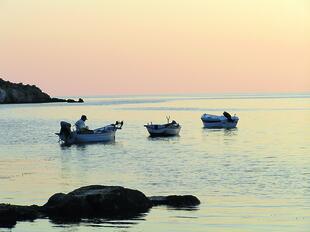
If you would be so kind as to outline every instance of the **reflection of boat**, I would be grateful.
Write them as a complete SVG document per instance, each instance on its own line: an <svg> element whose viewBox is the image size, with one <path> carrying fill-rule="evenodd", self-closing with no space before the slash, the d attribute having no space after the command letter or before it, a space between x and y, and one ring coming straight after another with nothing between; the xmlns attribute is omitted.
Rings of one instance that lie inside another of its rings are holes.
<svg viewBox="0 0 310 232"><path fill-rule="evenodd" d="M96 142L107 142L114 141L115 139L115 134L117 130L122 128L123 124L123 122L118 122L118 121L114 124L113 124L93 130L89 130L85 132L81 133L80 133L76 131L71 131L71 124L63 121L61 123L60 121L61 128L59 133L55 133L59 136L60 141L62 141L67 144L89 143Z"/></svg>
<svg viewBox="0 0 310 232"><path fill-rule="evenodd" d="M203 114L201 117L201 119L203 123L205 128L232 128L236 127L237 124L239 119L237 116L231 116L229 113L225 112L220 116L208 114Z"/></svg>
<svg viewBox="0 0 310 232"><path fill-rule="evenodd" d="M169 123L163 124L150 124L144 125L147 129L151 136L173 136L178 135L181 129L181 126L175 121L169 122L169 118L167 118L168 122Z"/></svg>

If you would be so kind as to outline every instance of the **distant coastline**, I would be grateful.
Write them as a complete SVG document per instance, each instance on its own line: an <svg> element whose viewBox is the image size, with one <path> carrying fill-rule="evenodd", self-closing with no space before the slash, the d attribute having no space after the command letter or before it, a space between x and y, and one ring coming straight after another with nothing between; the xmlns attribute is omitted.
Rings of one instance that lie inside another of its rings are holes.
<svg viewBox="0 0 310 232"><path fill-rule="evenodd" d="M10 104L33 103L42 103L61 102L76 103L80 103L85 102L80 97L77 101L73 99L69 99L53 98L49 95L41 90L40 88L34 85L25 84L21 83L13 83L9 81L4 80L0 78L0 104Z"/></svg>

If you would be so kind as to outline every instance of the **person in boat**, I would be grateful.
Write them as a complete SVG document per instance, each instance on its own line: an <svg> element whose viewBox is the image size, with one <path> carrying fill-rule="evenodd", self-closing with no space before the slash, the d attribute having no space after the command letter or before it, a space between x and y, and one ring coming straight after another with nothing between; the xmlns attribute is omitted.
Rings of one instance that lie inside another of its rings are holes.
<svg viewBox="0 0 310 232"><path fill-rule="evenodd" d="M93 130L89 130L88 126L86 126L85 122L87 119L86 115L82 115L80 119L81 120L79 120L75 123L76 129L78 133L94 133Z"/></svg>
<svg viewBox="0 0 310 232"><path fill-rule="evenodd" d="M224 111L223 113L224 117L226 117L228 121L229 122L233 122L232 118L230 114L228 112Z"/></svg>

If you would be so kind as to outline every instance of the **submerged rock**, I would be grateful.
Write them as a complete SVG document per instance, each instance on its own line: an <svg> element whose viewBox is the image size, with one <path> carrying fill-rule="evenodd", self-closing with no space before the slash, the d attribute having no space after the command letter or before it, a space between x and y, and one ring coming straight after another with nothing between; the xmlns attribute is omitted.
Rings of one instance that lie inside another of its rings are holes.
<svg viewBox="0 0 310 232"><path fill-rule="evenodd" d="M191 207L196 206L200 204L200 202L198 198L192 195L170 195L168 196L155 196L149 197L150 202L151 201L154 206L161 205L165 205L175 207Z"/></svg>

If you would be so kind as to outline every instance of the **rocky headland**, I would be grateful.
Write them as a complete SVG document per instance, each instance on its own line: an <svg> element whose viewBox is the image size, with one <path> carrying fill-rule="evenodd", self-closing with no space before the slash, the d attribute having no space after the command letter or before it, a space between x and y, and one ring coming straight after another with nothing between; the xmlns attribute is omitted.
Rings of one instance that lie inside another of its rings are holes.
<svg viewBox="0 0 310 232"><path fill-rule="evenodd" d="M175 208L185 207L189 208L194 207L200 204L199 198L189 195L179 196L181 195L157 196L148 197L140 191L119 186L92 185L79 188L67 194L61 193L56 193L48 199L47 203L42 206L33 205L29 206L22 206L6 204L0 204L0 227L14 227L17 221L33 221L39 218L48 218L55 222L78 222L82 219L107 218L108 219L118 218L131 219L149 211L153 206L162 205L166 205Z"/></svg>
<svg viewBox="0 0 310 232"><path fill-rule="evenodd" d="M0 104L4 104L25 103L44 103L57 102L80 103L85 102L81 98L77 101L72 99L66 99L54 98L50 97L47 93L43 92L41 89L34 85L25 85L22 83L13 83L9 81L6 81L0 78Z"/></svg>

